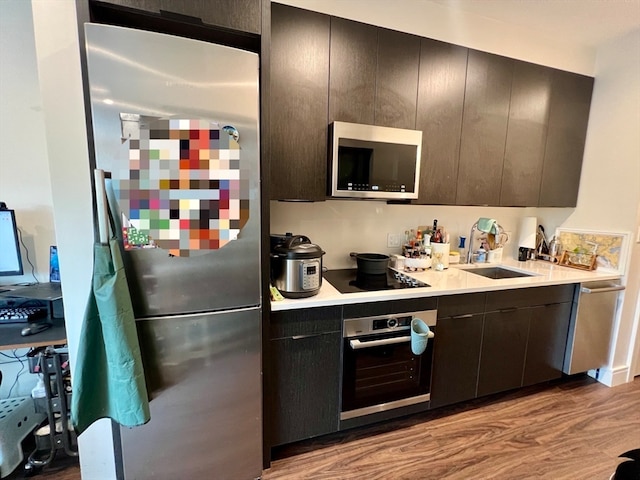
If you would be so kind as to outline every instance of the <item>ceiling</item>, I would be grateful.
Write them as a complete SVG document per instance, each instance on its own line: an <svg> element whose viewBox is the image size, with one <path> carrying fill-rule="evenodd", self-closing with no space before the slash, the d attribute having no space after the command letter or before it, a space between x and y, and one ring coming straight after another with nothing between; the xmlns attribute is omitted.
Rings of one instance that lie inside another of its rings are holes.
<svg viewBox="0 0 640 480"><path fill-rule="evenodd" d="M577 44L596 48L612 39L640 28L640 0L423 0L448 8L483 17L495 21L521 26L529 30L536 30L546 37L553 39L568 39Z"/></svg>
<svg viewBox="0 0 640 480"><path fill-rule="evenodd" d="M569 40L574 44L592 48L596 48L610 40L640 28L640 0L421 0L444 7L487 18L493 21L502 22L537 31L543 36L552 39Z"/></svg>

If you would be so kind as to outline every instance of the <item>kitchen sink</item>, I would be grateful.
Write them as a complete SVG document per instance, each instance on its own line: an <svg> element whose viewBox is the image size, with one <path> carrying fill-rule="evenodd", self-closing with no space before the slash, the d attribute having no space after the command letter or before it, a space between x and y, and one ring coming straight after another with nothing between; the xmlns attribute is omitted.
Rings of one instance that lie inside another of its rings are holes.
<svg viewBox="0 0 640 480"><path fill-rule="evenodd" d="M487 267L485 268L478 268L466 269L465 271L469 273L476 274L487 278L496 279L514 278L534 276L534 274L527 273L508 269L500 267Z"/></svg>

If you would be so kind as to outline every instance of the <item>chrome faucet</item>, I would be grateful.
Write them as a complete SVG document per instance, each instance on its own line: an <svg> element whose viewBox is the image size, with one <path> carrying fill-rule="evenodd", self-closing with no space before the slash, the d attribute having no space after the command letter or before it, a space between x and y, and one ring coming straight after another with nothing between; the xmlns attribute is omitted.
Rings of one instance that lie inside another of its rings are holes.
<svg viewBox="0 0 640 480"><path fill-rule="evenodd" d="M478 222L477 221L472 225L471 229L468 242L467 260L467 264L471 264L473 263L472 258L473 260L473 250L474 232L478 232L479 231L477 227L478 226Z"/></svg>

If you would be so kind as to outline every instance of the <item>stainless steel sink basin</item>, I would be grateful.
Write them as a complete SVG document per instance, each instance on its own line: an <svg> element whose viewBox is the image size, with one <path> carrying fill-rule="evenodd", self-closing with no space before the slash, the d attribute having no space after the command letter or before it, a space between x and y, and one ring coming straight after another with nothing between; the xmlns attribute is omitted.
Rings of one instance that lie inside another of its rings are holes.
<svg viewBox="0 0 640 480"><path fill-rule="evenodd" d="M466 269L465 271L470 273L479 275L488 278L495 279L514 278L534 276L533 274L516 271L500 267L485 267L483 268L478 268Z"/></svg>

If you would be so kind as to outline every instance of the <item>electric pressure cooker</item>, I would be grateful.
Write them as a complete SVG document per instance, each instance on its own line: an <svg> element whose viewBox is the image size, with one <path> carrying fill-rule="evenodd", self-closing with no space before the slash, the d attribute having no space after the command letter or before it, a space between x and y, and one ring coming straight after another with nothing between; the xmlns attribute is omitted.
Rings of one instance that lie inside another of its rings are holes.
<svg viewBox="0 0 640 480"><path fill-rule="evenodd" d="M285 298L301 298L313 296L319 292L322 282L322 257L325 253L318 245L311 243L310 239L303 235L293 235L289 233L285 235L271 235L271 282Z"/></svg>

